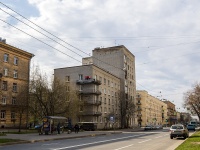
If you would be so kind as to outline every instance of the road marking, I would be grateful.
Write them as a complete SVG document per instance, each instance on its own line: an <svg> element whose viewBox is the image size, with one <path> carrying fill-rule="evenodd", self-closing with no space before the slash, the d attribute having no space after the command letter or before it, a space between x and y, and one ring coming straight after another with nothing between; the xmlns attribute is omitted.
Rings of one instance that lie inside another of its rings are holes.
<svg viewBox="0 0 200 150"><path fill-rule="evenodd" d="M148 139L140 142L137 142L140 144L151 140L153 139Z"/></svg>
<svg viewBox="0 0 200 150"><path fill-rule="evenodd" d="M157 136L159 137L154 137L156 138L160 138L164 136Z"/></svg>
<svg viewBox="0 0 200 150"><path fill-rule="evenodd" d="M71 148L84 146L89 145L95 144L99 143L97 144L101 143L115 141L117 140L130 138L135 137L146 135L148 134L138 134L140 135L129 136L121 138L111 139L102 141L98 141L96 142L83 144L71 146L65 147L56 148L52 149L51 147L51 150L58 150L67 149Z"/></svg>
<svg viewBox="0 0 200 150"><path fill-rule="evenodd" d="M116 149L113 150L118 150L122 149L133 146L135 144L130 144L132 145L129 145Z"/></svg>
<svg viewBox="0 0 200 150"><path fill-rule="evenodd" d="M60 143L50 143L48 144L42 144L42 146L51 145L56 145Z"/></svg>

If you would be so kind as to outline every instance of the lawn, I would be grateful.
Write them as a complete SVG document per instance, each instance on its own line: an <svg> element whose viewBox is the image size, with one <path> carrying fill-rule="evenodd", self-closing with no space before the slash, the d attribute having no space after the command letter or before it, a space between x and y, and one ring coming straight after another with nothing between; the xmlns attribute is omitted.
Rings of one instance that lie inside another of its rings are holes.
<svg viewBox="0 0 200 150"><path fill-rule="evenodd" d="M0 146L3 142L4 143L17 142L22 140L14 139L7 139L5 138L1 139L0 137Z"/></svg>
<svg viewBox="0 0 200 150"><path fill-rule="evenodd" d="M199 150L200 148L200 131L199 131L195 133L187 139L185 140L187 141L185 141L179 146L174 150Z"/></svg>

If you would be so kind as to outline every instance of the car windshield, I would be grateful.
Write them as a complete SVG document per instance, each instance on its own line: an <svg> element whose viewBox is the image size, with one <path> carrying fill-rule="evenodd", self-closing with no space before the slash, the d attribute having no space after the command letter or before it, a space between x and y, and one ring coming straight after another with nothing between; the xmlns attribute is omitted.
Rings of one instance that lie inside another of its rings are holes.
<svg viewBox="0 0 200 150"><path fill-rule="evenodd" d="M172 126L172 129L183 129L183 126Z"/></svg>

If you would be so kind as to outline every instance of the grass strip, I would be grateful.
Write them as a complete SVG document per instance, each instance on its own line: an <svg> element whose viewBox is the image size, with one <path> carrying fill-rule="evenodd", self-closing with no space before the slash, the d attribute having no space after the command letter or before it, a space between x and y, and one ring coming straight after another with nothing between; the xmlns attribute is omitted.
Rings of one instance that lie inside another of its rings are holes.
<svg viewBox="0 0 200 150"><path fill-rule="evenodd" d="M182 143L182 144L178 146L175 150L199 150L200 148L200 131L199 131L197 132L196 132Z"/></svg>

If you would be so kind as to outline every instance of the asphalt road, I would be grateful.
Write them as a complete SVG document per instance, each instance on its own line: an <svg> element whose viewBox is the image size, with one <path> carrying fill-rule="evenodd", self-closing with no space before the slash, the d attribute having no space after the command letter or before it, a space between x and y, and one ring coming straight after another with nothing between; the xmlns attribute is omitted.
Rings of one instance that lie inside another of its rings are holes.
<svg viewBox="0 0 200 150"><path fill-rule="evenodd" d="M166 130L160 130L158 131L131 132L124 132L120 134L113 134L100 136L88 137L72 139L59 140L42 142L30 143L25 144L9 145L0 147L1 150L172 150L184 141L184 139L175 139L171 140L169 136L169 132Z"/></svg>

